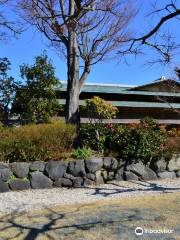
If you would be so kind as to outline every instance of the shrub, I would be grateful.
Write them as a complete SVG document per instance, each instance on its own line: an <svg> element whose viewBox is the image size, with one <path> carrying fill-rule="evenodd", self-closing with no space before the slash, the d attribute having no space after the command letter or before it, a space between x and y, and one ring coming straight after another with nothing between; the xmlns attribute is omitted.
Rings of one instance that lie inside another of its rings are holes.
<svg viewBox="0 0 180 240"><path fill-rule="evenodd" d="M5 128L1 126L0 137L0 159L3 161L10 161L8 162L17 161L32 161L37 160L60 159L64 152L68 152L72 150L72 147L75 136L75 127L71 125L67 125L62 122L59 121L47 124L31 125L27 125L15 128Z"/></svg>
<svg viewBox="0 0 180 240"><path fill-rule="evenodd" d="M83 146L87 148L90 148L94 150L100 152L98 153L103 153L105 148L105 145L108 134L108 130L105 126L104 124L99 124L95 123L97 124L81 124L80 133L81 141Z"/></svg>
<svg viewBox="0 0 180 240"><path fill-rule="evenodd" d="M112 104L99 97L96 96L91 99L86 100L85 112L87 112L87 114L90 120L91 122L91 120L96 118L98 122L102 122L103 119L111 119L115 118L118 110L116 107L112 106Z"/></svg>
<svg viewBox="0 0 180 240"><path fill-rule="evenodd" d="M146 118L141 120L139 124L128 125L110 124L85 124L81 126L81 135L83 146L88 147L94 150L103 152L108 149L111 152L119 153L119 156L124 158L128 160L134 159L141 159L146 165L155 157L159 157L164 154L167 149L166 146L167 141L167 137L166 132L162 131L158 126L158 125L154 119ZM97 134L97 128L98 130L98 137Z"/></svg>
<svg viewBox="0 0 180 240"><path fill-rule="evenodd" d="M151 160L155 157L159 157L163 155L165 153L166 147L167 138L166 133L159 128L155 120L149 118L141 119L140 124L139 124L134 127L126 126L119 126L114 133L111 139L110 138L112 148L114 148L119 151L120 155L124 157L129 160L133 158L137 159L141 159L145 164L149 164Z"/></svg>
<svg viewBox="0 0 180 240"><path fill-rule="evenodd" d="M72 156L73 158L82 159L86 160L87 159L91 157L92 155L92 150L89 148L77 148L77 149L73 151Z"/></svg>

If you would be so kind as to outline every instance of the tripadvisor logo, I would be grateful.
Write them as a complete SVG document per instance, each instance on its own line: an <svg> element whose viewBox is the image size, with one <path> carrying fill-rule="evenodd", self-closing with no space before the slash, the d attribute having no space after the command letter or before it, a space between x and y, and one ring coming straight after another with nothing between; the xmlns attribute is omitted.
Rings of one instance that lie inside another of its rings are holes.
<svg viewBox="0 0 180 240"><path fill-rule="evenodd" d="M136 236L137 234L138 236L143 235L143 228L139 227L136 227L135 232Z"/></svg>

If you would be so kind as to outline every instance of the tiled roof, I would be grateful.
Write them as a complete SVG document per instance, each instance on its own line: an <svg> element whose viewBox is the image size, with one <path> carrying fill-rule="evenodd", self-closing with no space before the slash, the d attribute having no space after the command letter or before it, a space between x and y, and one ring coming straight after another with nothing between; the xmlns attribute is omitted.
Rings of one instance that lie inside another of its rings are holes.
<svg viewBox="0 0 180 240"><path fill-rule="evenodd" d="M157 108L172 109L170 108L176 109L180 109L180 103L169 103L149 102L143 102L127 101L109 101L111 102L113 106L122 107L145 108ZM60 104L64 105L65 103L65 99L59 99ZM79 102L81 106L85 105L85 100L80 100Z"/></svg>

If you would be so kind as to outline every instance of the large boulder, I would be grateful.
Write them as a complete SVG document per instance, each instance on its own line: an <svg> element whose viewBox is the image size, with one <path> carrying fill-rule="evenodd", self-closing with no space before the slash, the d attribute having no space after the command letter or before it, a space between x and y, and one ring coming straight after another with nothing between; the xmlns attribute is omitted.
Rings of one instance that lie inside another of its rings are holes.
<svg viewBox="0 0 180 240"><path fill-rule="evenodd" d="M37 171L36 172L32 172L30 177L31 187L34 189L40 189L51 188L53 184L52 180L50 179L42 173Z"/></svg>
<svg viewBox="0 0 180 240"><path fill-rule="evenodd" d="M165 158L162 158L158 160L153 160L150 165L150 168L157 173L166 171L167 165L167 160L166 162Z"/></svg>
<svg viewBox="0 0 180 240"><path fill-rule="evenodd" d="M134 173L129 171L125 171L124 173L126 181L137 180L135 181L139 180L139 177L135 174Z"/></svg>
<svg viewBox="0 0 180 240"><path fill-rule="evenodd" d="M115 180L121 181L124 180L124 167L120 168L119 168L115 175Z"/></svg>
<svg viewBox="0 0 180 240"><path fill-rule="evenodd" d="M4 192L8 192L9 190L8 184L0 179L0 193Z"/></svg>
<svg viewBox="0 0 180 240"><path fill-rule="evenodd" d="M83 186L84 185L86 187L87 187L94 184L94 181L91 180L87 178L85 178Z"/></svg>
<svg viewBox="0 0 180 240"><path fill-rule="evenodd" d="M176 178L176 176L175 172L171 172L165 171L166 172L162 172L158 173L158 177L162 179L172 179Z"/></svg>
<svg viewBox="0 0 180 240"><path fill-rule="evenodd" d="M83 182L84 182L83 178L79 177L76 177L73 181L73 187L78 188L83 186Z"/></svg>
<svg viewBox="0 0 180 240"><path fill-rule="evenodd" d="M147 180L145 181L152 180L156 180L157 178L157 176L155 172L151 169L147 167L145 167L145 173L141 176L142 180Z"/></svg>
<svg viewBox="0 0 180 240"><path fill-rule="evenodd" d="M67 167L67 163L63 162L54 161L50 161L46 164L46 168L45 169L49 177L53 180L57 180L58 178L62 178L64 174L66 171Z"/></svg>
<svg viewBox="0 0 180 240"><path fill-rule="evenodd" d="M112 170L116 170L118 167L118 162L115 158L111 157L104 157L103 160L103 166L106 170L111 171Z"/></svg>
<svg viewBox="0 0 180 240"><path fill-rule="evenodd" d="M5 162L0 162L0 169L9 168L8 164L4 163Z"/></svg>
<svg viewBox="0 0 180 240"><path fill-rule="evenodd" d="M89 180L95 181L96 177L95 174L91 173L87 173L86 176L86 178L91 179Z"/></svg>
<svg viewBox="0 0 180 240"><path fill-rule="evenodd" d="M169 162L168 163L167 170L170 171L176 171L180 170L180 155L173 155Z"/></svg>
<svg viewBox="0 0 180 240"><path fill-rule="evenodd" d="M85 160L85 165L88 173L94 173L102 168L103 164L103 162L102 158L95 158L91 159Z"/></svg>
<svg viewBox="0 0 180 240"><path fill-rule="evenodd" d="M126 171L132 172L133 173L140 177L146 174L146 169L145 164L144 166L142 162L136 162L138 163L134 163L127 166Z"/></svg>
<svg viewBox="0 0 180 240"><path fill-rule="evenodd" d="M30 164L30 170L33 171L39 171L43 172L45 168L45 162L41 161L36 161Z"/></svg>
<svg viewBox="0 0 180 240"><path fill-rule="evenodd" d="M59 187L72 187L72 181L70 179L64 178L60 178L58 179L54 182L54 186Z"/></svg>
<svg viewBox="0 0 180 240"><path fill-rule="evenodd" d="M10 187L13 191L20 190L25 190L30 188L30 184L29 180L25 179L26 180L22 179L12 179L9 181L9 185Z"/></svg>
<svg viewBox="0 0 180 240"><path fill-rule="evenodd" d="M84 160L78 160L74 161L70 161L69 164L68 169L69 173L76 177L82 177L86 175L85 169Z"/></svg>
<svg viewBox="0 0 180 240"><path fill-rule="evenodd" d="M10 167L12 171L15 175L16 177L20 178L24 178L28 176L29 170L29 163L23 162L13 162L15 163L11 163L10 166Z"/></svg>
<svg viewBox="0 0 180 240"><path fill-rule="evenodd" d="M0 180L4 181L8 181L11 177L13 173L12 172L9 168L0 168Z"/></svg>

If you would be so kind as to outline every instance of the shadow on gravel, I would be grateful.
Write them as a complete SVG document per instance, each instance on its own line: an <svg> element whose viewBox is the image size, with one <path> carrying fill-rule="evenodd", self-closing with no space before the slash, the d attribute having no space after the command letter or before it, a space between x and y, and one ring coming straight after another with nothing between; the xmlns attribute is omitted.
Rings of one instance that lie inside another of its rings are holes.
<svg viewBox="0 0 180 240"><path fill-rule="evenodd" d="M166 193L170 193L173 191L180 191L180 186L179 188L175 187L166 187L156 183L152 183L148 181L149 182L143 181L139 182L135 181L128 181L135 184L136 184L136 188L128 187L125 186L120 184L120 182L118 183L110 182L109 184L117 187L118 188L105 187L107 188L100 187L96 187L96 188L88 186L87 189L91 189L95 191L94 192L92 195L100 195L104 197L108 197L108 196L117 194L122 193L131 193L136 192L138 191L139 193L144 192L144 193L153 192ZM108 186L108 183L107 184Z"/></svg>
<svg viewBox="0 0 180 240"><path fill-rule="evenodd" d="M108 240L130 240L143 239L135 235L134 230L137 226L156 229L170 228L174 228L174 233L170 236L166 234L162 236L158 235L150 235L146 234L146 240L175 240L180 234L180 228L179 224L180 220L180 203L178 194L166 194L153 197L154 196L139 197L139 200L134 201L134 199L122 200L118 202L109 201L106 203L102 202L82 205L78 206L74 205L61 207L49 208L28 213L24 212L20 213L15 212L4 216L0 218L0 239L7 240L17 239L30 240L88 240L95 240L99 239Z"/></svg>

